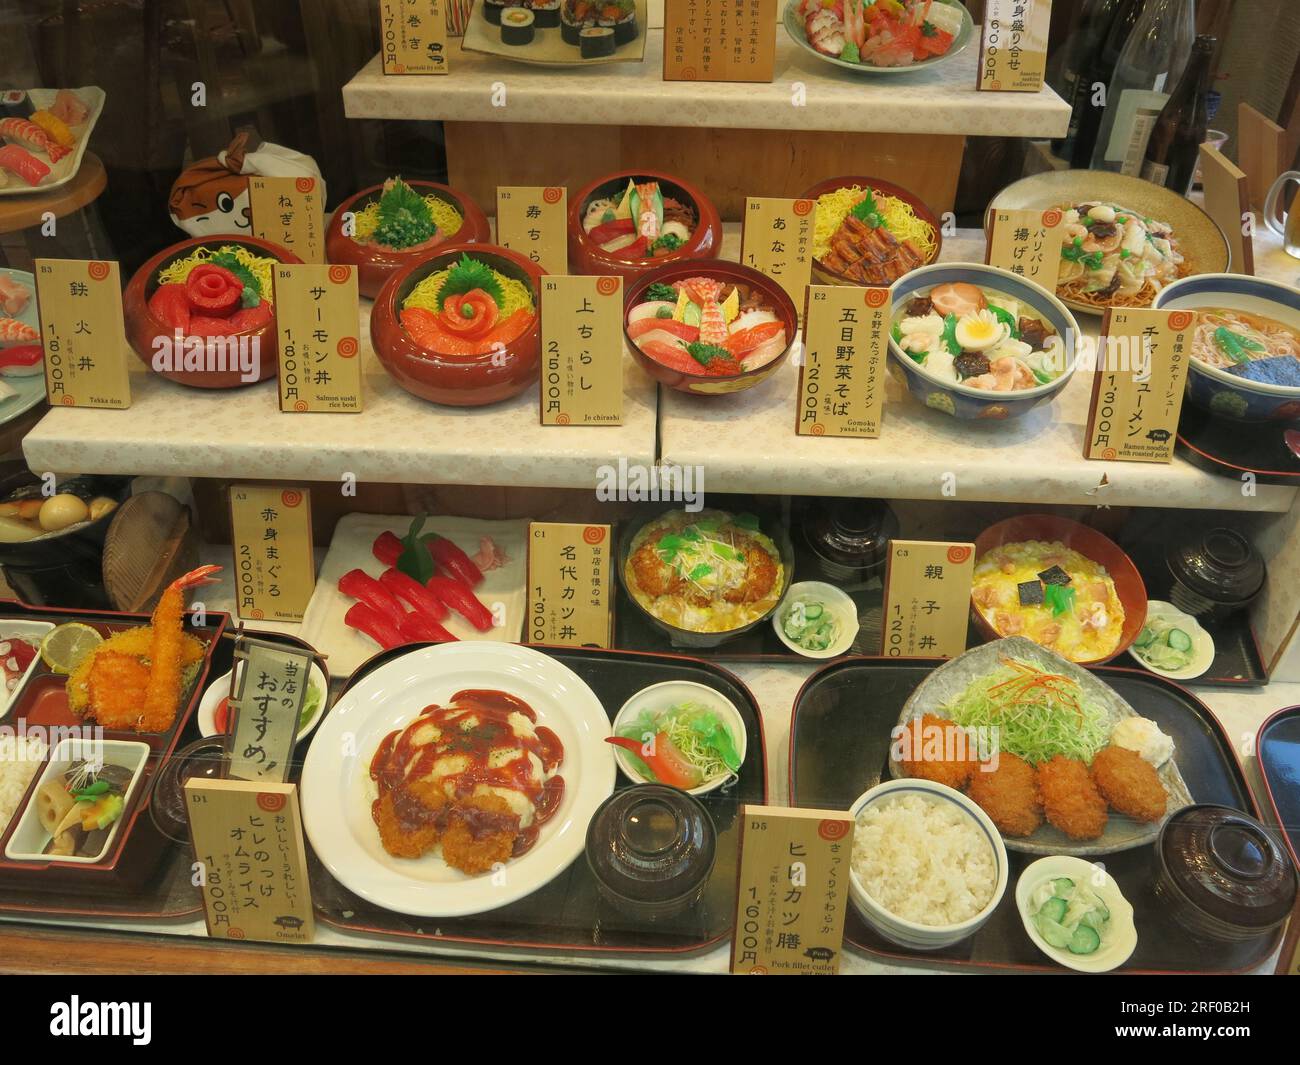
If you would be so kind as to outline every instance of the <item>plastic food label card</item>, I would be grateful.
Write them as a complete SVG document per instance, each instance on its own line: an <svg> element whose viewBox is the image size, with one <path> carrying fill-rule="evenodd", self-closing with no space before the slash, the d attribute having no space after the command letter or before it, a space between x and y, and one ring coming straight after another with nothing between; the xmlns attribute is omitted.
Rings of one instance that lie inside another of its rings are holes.
<svg viewBox="0 0 1300 1065"><path fill-rule="evenodd" d="M616 276L544 276L541 281L541 316L542 370L540 383L542 424L560 426L616 426L623 422L623 312L622 279Z"/></svg>
<svg viewBox="0 0 1300 1065"><path fill-rule="evenodd" d="M814 200L747 197L742 224L742 245L741 262L778 282L790 297L796 308L802 311L805 291L811 278L812 248L816 209Z"/></svg>
<svg viewBox="0 0 1300 1065"><path fill-rule="evenodd" d="M848 903L854 820L844 811L744 805L742 815L736 923L732 944L731 973L751 975L833 975L838 972L842 950L845 914Z"/></svg>
<svg viewBox="0 0 1300 1065"><path fill-rule="evenodd" d="M118 262L39 259L35 261L36 293L48 400L51 405L125 409L131 405L127 352Z"/></svg>
<svg viewBox="0 0 1300 1065"><path fill-rule="evenodd" d="M233 654L237 667L238 686L229 701L234 717L227 775L232 778L262 782L284 780L289 768L308 687L313 656L310 652L241 636Z"/></svg>
<svg viewBox="0 0 1300 1065"><path fill-rule="evenodd" d="M612 526L538 522L529 525L528 552L528 599L527 640L531 643L609 648L612 644L612 612L611 559L613 544Z"/></svg>
<svg viewBox="0 0 1300 1065"><path fill-rule="evenodd" d="M986 262L1035 282L1051 292L1055 291L1059 277L1064 216L1061 210L1052 208L1044 211L1030 210L995 210L992 214L992 231L988 241Z"/></svg>
<svg viewBox="0 0 1300 1065"><path fill-rule="evenodd" d="M956 657L966 651L975 550L972 543L890 540L887 558L882 629L882 655L889 657Z"/></svg>
<svg viewBox="0 0 1300 1065"><path fill-rule="evenodd" d="M310 492L306 489L232 484L230 491L232 541L237 588L237 613L240 618L253 621L300 622L314 589L315 575L311 526Z"/></svg>
<svg viewBox="0 0 1300 1065"><path fill-rule="evenodd" d="M664 32L663 81L736 82L772 82L774 78L778 0L664 0Z"/></svg>
<svg viewBox="0 0 1300 1065"><path fill-rule="evenodd" d="M1051 13L1051 0L986 0L980 47L977 89L989 91L1038 92L1043 88L1047 62L1047 47Z"/></svg>
<svg viewBox="0 0 1300 1065"><path fill-rule="evenodd" d="M1173 455L1187 376L1195 314L1185 310L1126 309L1112 308L1106 314L1098 343L1098 368L1094 376L1083 457L1111 461L1171 462Z"/></svg>
<svg viewBox="0 0 1300 1065"><path fill-rule="evenodd" d="M250 228L254 236L283 247L306 263L322 264L326 261L324 245L324 207L321 184L315 177L277 177L249 176Z"/></svg>
<svg viewBox="0 0 1300 1065"><path fill-rule="evenodd" d="M568 273L567 214L567 190L561 187L525 186L502 186L497 188L497 206L496 227L497 243L529 258L549 274L563 275Z"/></svg>
<svg viewBox="0 0 1300 1065"><path fill-rule="evenodd" d="M808 285L804 315L805 355L800 367L796 429L798 435L876 438L880 435L884 392L884 379L890 323L890 301L888 288Z"/></svg>
<svg viewBox="0 0 1300 1065"><path fill-rule="evenodd" d="M446 40L446 20L443 0L380 0L379 10L381 37L382 70L385 75L440 75L449 73Z"/></svg>
<svg viewBox="0 0 1300 1065"><path fill-rule="evenodd" d="M279 395L281 412L360 413L363 407L359 341L358 283L354 266L277 264L272 272L276 313Z"/></svg>

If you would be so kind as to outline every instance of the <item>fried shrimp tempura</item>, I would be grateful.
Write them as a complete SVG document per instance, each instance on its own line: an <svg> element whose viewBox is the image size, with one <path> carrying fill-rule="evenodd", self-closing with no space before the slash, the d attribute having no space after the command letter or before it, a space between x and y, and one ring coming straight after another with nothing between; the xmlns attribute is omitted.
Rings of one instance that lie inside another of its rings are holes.
<svg viewBox="0 0 1300 1065"><path fill-rule="evenodd" d="M976 769L971 776L968 794L984 811L1003 835L1021 837L1031 835L1042 823L1042 808L1034 769L1030 764L1014 754L1004 752L999 754L996 770L987 771L982 767Z"/></svg>
<svg viewBox="0 0 1300 1065"><path fill-rule="evenodd" d="M1155 769L1136 752L1112 744L1099 752L1094 759L1091 769L1092 780L1104 798L1114 809L1137 820L1147 822L1157 821L1164 815L1167 804L1167 795Z"/></svg>
<svg viewBox="0 0 1300 1065"><path fill-rule="evenodd" d="M1047 820L1071 838L1083 840L1100 838L1108 821L1106 801L1097 790L1084 763L1058 754L1037 767L1037 781Z"/></svg>
<svg viewBox="0 0 1300 1065"><path fill-rule="evenodd" d="M931 714L926 714L921 718L910 721L905 727L907 733L900 738L901 752L900 765L907 776L929 780L960 790L965 787L978 763L972 756L974 743L963 731L950 721Z"/></svg>

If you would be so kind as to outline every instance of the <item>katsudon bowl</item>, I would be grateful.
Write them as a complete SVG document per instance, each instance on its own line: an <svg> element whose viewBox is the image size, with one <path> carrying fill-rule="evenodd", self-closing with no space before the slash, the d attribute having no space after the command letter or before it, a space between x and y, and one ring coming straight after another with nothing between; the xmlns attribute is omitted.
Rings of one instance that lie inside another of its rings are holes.
<svg viewBox="0 0 1300 1065"><path fill-rule="evenodd" d="M925 406L961 420L1005 420L1022 416L1041 404L1050 402L1065 388L1077 365L1081 334L1075 317L1056 296L1037 284L1003 269L976 263L938 263L909 272L890 287L894 319L889 345L891 371L902 380L914 398ZM999 298L1016 301L1022 313L1041 322L1061 340L1050 365L1050 380L1028 387L1005 391L985 390L933 371L904 351L899 339L899 325L908 316L908 305L915 297L928 296L936 287L952 283L977 287L991 305Z"/></svg>

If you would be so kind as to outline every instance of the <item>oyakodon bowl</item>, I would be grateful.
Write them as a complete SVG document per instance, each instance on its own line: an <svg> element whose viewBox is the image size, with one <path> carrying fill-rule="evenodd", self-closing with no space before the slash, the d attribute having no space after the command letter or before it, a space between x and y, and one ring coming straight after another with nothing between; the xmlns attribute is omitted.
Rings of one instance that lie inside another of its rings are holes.
<svg viewBox="0 0 1300 1065"><path fill-rule="evenodd" d="M1100 657L1076 662L1082 666L1098 665L1111 660L1121 654L1133 643L1145 624L1148 598L1143 580L1132 560L1118 545L1097 530L1067 518L1046 514L1025 514L1003 520L985 529L975 540L976 565L990 551L1003 545L1028 541L1059 542L1105 568L1113 582L1125 616L1118 643L1112 652ZM987 621L976 605L972 590L971 611L977 629L985 640L994 641L1011 634L1000 633Z"/></svg>
<svg viewBox="0 0 1300 1065"><path fill-rule="evenodd" d="M1005 420L1023 415L1040 404L1052 400L1067 384L1077 364L1080 330L1072 313L1051 293L1039 285L1003 269L978 263L938 263L907 273L890 287L894 318L899 319L907 301L944 283L965 282L1016 300L1049 325L1063 341L1065 365L1056 380L1028 389L1005 392L982 390L960 382L941 380L905 354L891 333L889 344L891 370L902 378L912 396L927 407L963 420Z"/></svg>
<svg viewBox="0 0 1300 1065"><path fill-rule="evenodd" d="M688 260L709 258L719 254L722 240L722 222L717 208L697 187L669 174L646 170L627 170L603 176L587 185L569 199L568 218L569 269L573 274L618 275L628 284L658 267ZM651 181L658 182L663 194L694 208L697 216L696 224L689 237L676 250L654 258L634 258L620 251L605 251L587 234L582 223L588 204L595 199L619 199L625 191L630 180L640 184Z"/></svg>
<svg viewBox="0 0 1300 1065"><path fill-rule="evenodd" d="M525 257L504 247L486 244L443 245L436 252L394 273L385 283L373 305L370 321L372 344L378 358L388 372L406 391L432 402L454 406L481 406L509 399L537 383L540 363L540 317L535 313L532 324L520 336L497 351L465 356L444 354L421 345L402 325L399 313L407 297L425 277L456 264L464 253L510 278L525 283L531 290L535 312L540 305L540 283L545 271Z"/></svg>
<svg viewBox="0 0 1300 1065"><path fill-rule="evenodd" d="M160 341L174 346L174 331L156 317L147 303L159 286L158 272L176 261L188 257L200 246L214 252L224 246L240 246L253 255L271 258L281 263L301 264L300 258L281 246L258 238L226 235L213 235L184 241L164 249L141 266L127 284L123 297L124 325L130 346L144 363L161 376L188 386L211 389L231 389L275 377L278 371L277 334L274 312L270 322L258 328L212 338L198 369L184 369L185 352L172 352L172 360L182 368L156 366L155 354L168 350ZM252 370L247 375L238 368L238 354L241 350L252 354Z"/></svg>
<svg viewBox="0 0 1300 1065"><path fill-rule="evenodd" d="M1218 273L1191 276L1175 281L1160 291L1153 304L1156 309L1193 311L1214 308L1232 309L1273 319L1289 327L1300 337L1300 289L1265 279L1235 274ZM1193 357L1189 360L1186 390L1187 401L1218 418L1238 422L1287 422L1300 419L1300 387L1252 381Z"/></svg>
<svg viewBox="0 0 1300 1065"><path fill-rule="evenodd" d="M489 222L481 208L466 195L446 185L435 182L413 180L405 182L422 196L433 196L454 208L462 217L462 225L450 234L437 233L433 239L410 248L398 249L360 242L344 233L345 216L363 210L385 192L383 184L364 189L346 200L335 210L326 234L326 255L329 263L357 266L359 294L368 298L376 298L385 281L396 271L417 261L446 244L482 243L491 239Z"/></svg>
<svg viewBox="0 0 1300 1065"><path fill-rule="evenodd" d="M623 326L626 344L632 355L651 377L674 390L702 396L724 395L746 390L773 377L787 359L796 342L798 315L791 298L778 283L760 272L738 263L720 260L697 260L673 263L645 274L626 288L624 297ZM627 317L649 287L655 283L669 284L689 278L702 276L716 279L730 285L744 284L760 291L767 299L784 326L787 343L781 354L763 365L736 375L725 376L684 372L659 362L643 351L627 333Z"/></svg>

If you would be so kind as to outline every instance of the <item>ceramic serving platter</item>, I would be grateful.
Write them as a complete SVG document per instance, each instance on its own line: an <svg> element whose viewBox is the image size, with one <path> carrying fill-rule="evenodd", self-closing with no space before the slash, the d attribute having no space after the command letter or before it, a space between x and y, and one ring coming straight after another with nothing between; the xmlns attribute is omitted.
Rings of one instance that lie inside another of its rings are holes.
<svg viewBox="0 0 1300 1065"><path fill-rule="evenodd" d="M932 672L908 698L896 722L899 726L926 713L945 718L950 716L946 709L976 680L1000 668L1003 658L1014 658L1044 670L1071 676L1079 685L1086 700L1105 709L1113 726L1125 718L1139 715L1115 690L1084 669L1067 661L1023 637L1009 637L969 651ZM1104 834L1097 840L1077 842L1046 822L1028 838L1003 837L1007 849L1035 855L1065 854L1083 857L1110 854L1155 842L1164 819L1148 823L1136 821L1111 809ZM1177 767L1177 753L1157 771L1168 796L1166 816L1194 801ZM891 753L889 772L894 778L904 775Z"/></svg>
<svg viewBox="0 0 1300 1065"><path fill-rule="evenodd" d="M562 39L559 26L537 29L534 40L526 45L507 45L502 40L500 26L489 23L482 12L482 0L475 3L464 34L461 50L479 53L522 63L559 68L589 66L622 62L640 62L644 60L648 22L647 0L635 0L638 33L635 39L616 48L611 56L583 59L578 45L570 45Z"/></svg>
<svg viewBox="0 0 1300 1065"><path fill-rule="evenodd" d="M962 23L949 50L940 56L902 66L879 66L852 62L821 53L808 41L805 26L805 20L799 13L799 0L789 0L784 10L783 20L787 33L793 41L819 60L852 73L866 76L885 75L903 75L930 70L961 53L976 35L973 19L969 11L955 0L935 0L961 10Z"/></svg>
<svg viewBox="0 0 1300 1065"><path fill-rule="evenodd" d="M20 177L7 171L3 174L8 180L0 189L0 196L9 196L49 192L71 181L79 171L92 132L103 109L106 97L104 90L95 85L71 89L89 109L88 119L82 125L70 127L76 141L70 153L53 164L43 152L31 151L33 156L49 167L50 172L41 184L31 187ZM53 105L58 89L28 89L28 95L37 109L43 109Z"/></svg>
<svg viewBox="0 0 1300 1065"><path fill-rule="evenodd" d="M6 424L30 410L46 398L46 386L42 363L37 373L23 376L0 375L0 382L10 387L15 394L0 398L0 425ZM14 316L19 321L39 331L39 318L35 290L34 276L29 272L0 267L0 275L27 288L31 295L21 312ZM40 344L39 338L32 343Z"/></svg>

